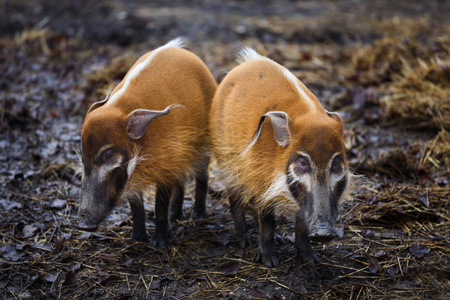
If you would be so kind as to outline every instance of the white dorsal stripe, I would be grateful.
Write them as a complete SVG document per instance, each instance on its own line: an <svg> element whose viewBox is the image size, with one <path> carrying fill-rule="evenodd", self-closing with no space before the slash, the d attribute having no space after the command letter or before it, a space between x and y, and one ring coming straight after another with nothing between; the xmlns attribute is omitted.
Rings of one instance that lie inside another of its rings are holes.
<svg viewBox="0 0 450 300"><path fill-rule="evenodd" d="M288 80L294 85L298 92L305 101L307 101L311 109L311 110L315 110L315 106L314 103L310 97L306 94L305 90L300 87L297 77L288 70L289 69L284 68L283 73Z"/></svg>
<svg viewBox="0 0 450 300"><path fill-rule="evenodd" d="M251 48L249 47L244 47L238 55L237 61L241 64L245 62L258 60L265 61L269 62L277 66L281 70L283 74L294 86L299 94L308 104L312 110L315 110L315 105L312 99L306 94L305 90L300 87L297 77L286 68L280 65L271 59L267 57L261 55Z"/></svg>
<svg viewBox="0 0 450 300"><path fill-rule="evenodd" d="M125 92L129 86L131 81L137 77L143 69L144 69L148 66L156 55L163 50L174 47L179 48L184 47L184 42L183 38L179 37L173 40L172 40L166 44L156 49L143 61L137 65L131 70L129 72L123 85L120 90L113 94L110 98L106 103L106 105L111 105L117 101Z"/></svg>

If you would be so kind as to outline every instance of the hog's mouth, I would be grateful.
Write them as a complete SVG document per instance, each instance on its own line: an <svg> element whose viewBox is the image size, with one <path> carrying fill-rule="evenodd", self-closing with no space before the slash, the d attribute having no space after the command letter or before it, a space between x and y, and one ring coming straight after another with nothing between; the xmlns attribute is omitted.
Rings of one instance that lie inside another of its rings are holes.
<svg viewBox="0 0 450 300"><path fill-rule="evenodd" d="M333 227L327 222L319 222L314 225L310 231L309 236L310 241L325 243L329 242L334 239L337 235Z"/></svg>
<svg viewBox="0 0 450 300"><path fill-rule="evenodd" d="M79 229L92 232L92 231L96 231L98 227L98 223L100 223L101 222L95 223L91 221L90 221L87 215L85 215L81 217L81 219L76 226Z"/></svg>

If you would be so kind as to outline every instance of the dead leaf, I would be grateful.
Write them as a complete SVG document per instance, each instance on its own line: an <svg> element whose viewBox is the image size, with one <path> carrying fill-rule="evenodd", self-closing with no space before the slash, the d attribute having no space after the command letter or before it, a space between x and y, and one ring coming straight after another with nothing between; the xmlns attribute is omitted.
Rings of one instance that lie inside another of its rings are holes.
<svg viewBox="0 0 450 300"><path fill-rule="evenodd" d="M162 282L158 279L154 280L153 280L150 285L149 289L154 290L159 288L161 283Z"/></svg>
<svg viewBox="0 0 450 300"><path fill-rule="evenodd" d="M119 259L114 258L101 255L99 255L99 258L104 261L111 264L115 264L115 263L119 262Z"/></svg>
<svg viewBox="0 0 450 300"><path fill-rule="evenodd" d="M295 234L287 234L284 238L286 239L293 244L295 244L295 239L296 241Z"/></svg>
<svg viewBox="0 0 450 300"><path fill-rule="evenodd" d="M390 257L386 252L385 250L380 250L376 252L375 255L378 259L389 259Z"/></svg>
<svg viewBox="0 0 450 300"><path fill-rule="evenodd" d="M16 247L13 245L9 244L2 246L2 256L6 259L8 259L12 261L17 261L22 257L25 255L25 254L21 252L17 252Z"/></svg>
<svg viewBox="0 0 450 300"><path fill-rule="evenodd" d="M344 235L344 226L336 226L335 229L335 231L338 237L342 238Z"/></svg>
<svg viewBox="0 0 450 300"><path fill-rule="evenodd" d="M76 272L71 270L66 273L65 279L63 283L63 285L71 285L75 283L76 279Z"/></svg>
<svg viewBox="0 0 450 300"><path fill-rule="evenodd" d="M412 244L410 247L410 251L414 256L418 258L422 258L425 254L429 253L430 249L425 246L421 246L418 244Z"/></svg>
<svg viewBox="0 0 450 300"><path fill-rule="evenodd" d="M51 274L46 274L44 277L44 279L45 281L53 283L57 278L59 274L59 272L57 272L52 274L50 273Z"/></svg>
<svg viewBox="0 0 450 300"><path fill-rule="evenodd" d="M30 225L25 225L23 229L24 238L28 238L33 237L38 230L38 228L32 224L28 224Z"/></svg>
<svg viewBox="0 0 450 300"><path fill-rule="evenodd" d="M197 276L196 279L195 277L196 281L205 281L206 279L206 275L202 274L204 275Z"/></svg>
<svg viewBox="0 0 450 300"><path fill-rule="evenodd" d="M65 240L65 238L63 237L59 238L57 238L54 243L54 247L58 253L59 252L63 249L63 248Z"/></svg>
<svg viewBox="0 0 450 300"><path fill-rule="evenodd" d="M52 203L50 207L53 208L57 209L61 209L65 208L67 201L68 200L56 199L52 202Z"/></svg>
<svg viewBox="0 0 450 300"><path fill-rule="evenodd" d="M219 238L220 237L214 236L210 238L206 241L214 243L221 246L225 246L230 242L228 241L224 241Z"/></svg>
<svg viewBox="0 0 450 300"><path fill-rule="evenodd" d="M31 299L30 300L34 298L29 292L24 292L18 295L19 300L20 299L27 300Z"/></svg>
<svg viewBox="0 0 450 300"><path fill-rule="evenodd" d="M219 267L219 271L226 275L233 275L237 274L240 268L240 264L239 262L231 261L227 263L226 263Z"/></svg>
<svg viewBox="0 0 450 300"><path fill-rule="evenodd" d="M128 267L132 265L133 260L130 258L126 256L125 256L123 257L119 260L119 263L124 266L127 266Z"/></svg>
<svg viewBox="0 0 450 300"><path fill-rule="evenodd" d="M374 238L375 236L375 234L373 230L367 229L362 229L361 232L362 236L366 238Z"/></svg>
<svg viewBox="0 0 450 300"><path fill-rule="evenodd" d="M421 201L424 206L428 208L429 206L429 200L427 196L423 194L420 194L418 198Z"/></svg>
<svg viewBox="0 0 450 300"><path fill-rule="evenodd" d="M396 266L388 268L386 272L388 272L386 273L392 276L394 276L398 274L399 270L398 266Z"/></svg>
<svg viewBox="0 0 450 300"><path fill-rule="evenodd" d="M374 274L375 274L379 271L378 266L376 263L377 262L371 261L368 266L369 271Z"/></svg>
<svg viewBox="0 0 450 300"><path fill-rule="evenodd" d="M97 283L102 284L102 285L112 281L117 281L122 279L119 276L115 275L110 275L108 276L103 277L97 281Z"/></svg>
<svg viewBox="0 0 450 300"><path fill-rule="evenodd" d="M18 208L19 209L23 207L22 204L16 201L12 200L0 199L0 203L3 207L4 212L5 211L9 211L14 208Z"/></svg>

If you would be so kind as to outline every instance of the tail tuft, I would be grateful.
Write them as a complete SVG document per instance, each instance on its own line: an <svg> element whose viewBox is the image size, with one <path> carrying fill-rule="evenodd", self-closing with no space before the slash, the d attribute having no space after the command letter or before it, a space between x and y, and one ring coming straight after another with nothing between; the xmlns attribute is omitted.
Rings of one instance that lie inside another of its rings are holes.
<svg viewBox="0 0 450 300"><path fill-rule="evenodd" d="M258 60L267 60L272 61L272 60L264 56L263 56L251 48L249 47L244 47L239 53L238 55L237 62L241 64L242 63L249 61Z"/></svg>

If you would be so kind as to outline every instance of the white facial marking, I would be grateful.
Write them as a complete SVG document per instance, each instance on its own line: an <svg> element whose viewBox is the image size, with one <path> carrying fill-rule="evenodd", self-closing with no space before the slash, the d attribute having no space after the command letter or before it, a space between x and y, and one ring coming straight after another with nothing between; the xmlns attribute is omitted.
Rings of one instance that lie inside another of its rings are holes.
<svg viewBox="0 0 450 300"><path fill-rule="evenodd" d="M78 162L76 166L75 175L73 176L81 175L82 180L84 180L84 166L81 154L82 149L79 151L77 148L73 147L72 148L73 150L76 154Z"/></svg>
<svg viewBox="0 0 450 300"><path fill-rule="evenodd" d="M120 90L119 90L113 95L110 98L105 105L112 105L116 101L122 96L129 86L131 81L137 77L143 69L144 69L148 66L156 55L163 50L174 47L181 48L183 47L183 38L177 38L154 50L144 61L140 63L136 66L129 72L123 85Z"/></svg>
<svg viewBox="0 0 450 300"><path fill-rule="evenodd" d="M132 157L128 163L127 169L127 173L128 177L130 177L134 171L135 168L137 164L138 158L138 156L136 155Z"/></svg>
<svg viewBox="0 0 450 300"><path fill-rule="evenodd" d="M113 170L118 167L123 163L123 156L117 153L113 153L110 159L104 163L99 166L98 171L98 178L100 182L103 182L106 178L107 174L108 174ZM105 145L98 151L95 159L98 160L104 151L105 151L112 147L112 145Z"/></svg>
<svg viewBox="0 0 450 300"><path fill-rule="evenodd" d="M335 174L330 171L329 174L331 175L330 178L330 186L333 190L335 188L336 184L346 176L346 173L344 168L343 167L340 174ZM335 157L339 155L339 153L335 153L329 161L328 164L328 170L331 170L332 165L335 158Z"/></svg>
<svg viewBox="0 0 450 300"><path fill-rule="evenodd" d="M306 186L307 191L311 193L312 187L312 180L313 180L310 174L309 173L301 174L302 175L297 174L294 170L294 165L292 164L289 168L289 174L294 180L294 182L299 182ZM308 158L308 161L310 165L311 169L315 169L315 167L313 162L308 154L304 152L300 151L297 154Z"/></svg>
<svg viewBox="0 0 450 300"><path fill-rule="evenodd" d="M104 182L106 178L107 174L108 174L113 170L119 167L122 163L123 159L122 155L114 155L112 159L106 163L101 165L98 172L99 180L100 182Z"/></svg>
<svg viewBox="0 0 450 300"><path fill-rule="evenodd" d="M311 192L312 188L311 178L310 174L306 173L301 175L296 174L293 169L294 167L295 166L291 165L288 172L291 177L292 179L293 177L293 183L296 182L303 184L308 192Z"/></svg>
<svg viewBox="0 0 450 300"><path fill-rule="evenodd" d="M261 195L261 198L262 202L267 202L279 197L283 197L287 199L295 204L296 202L294 198L292 196L286 181L287 179L285 174L279 173L272 182L271 184L264 194Z"/></svg>

